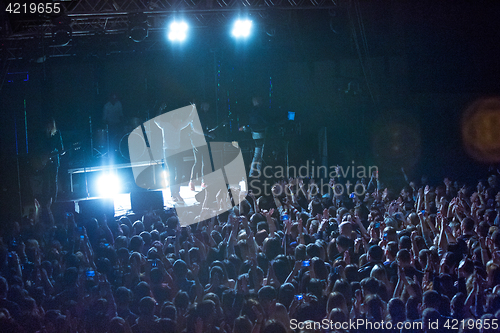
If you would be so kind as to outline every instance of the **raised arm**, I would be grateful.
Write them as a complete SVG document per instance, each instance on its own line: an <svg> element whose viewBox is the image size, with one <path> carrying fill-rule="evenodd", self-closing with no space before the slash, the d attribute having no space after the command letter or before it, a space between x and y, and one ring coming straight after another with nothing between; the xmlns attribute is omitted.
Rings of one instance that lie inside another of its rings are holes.
<svg viewBox="0 0 500 333"><path fill-rule="evenodd" d="M422 236L427 246L428 247L432 246L433 243L432 238L430 234L430 230L429 230L425 215L423 212L418 212L418 215L420 222L422 232Z"/></svg>
<svg viewBox="0 0 500 333"><path fill-rule="evenodd" d="M302 262L300 261L296 261L294 267L295 268L291 271L286 280L285 283L291 283L295 277L298 273L300 269L302 266Z"/></svg>
<svg viewBox="0 0 500 333"><path fill-rule="evenodd" d="M267 223L269 227L270 232L270 236L268 237L274 237L275 233L277 229L275 221L272 217L272 215L274 212L274 208L271 208L268 212L264 212L264 214L266 218Z"/></svg>

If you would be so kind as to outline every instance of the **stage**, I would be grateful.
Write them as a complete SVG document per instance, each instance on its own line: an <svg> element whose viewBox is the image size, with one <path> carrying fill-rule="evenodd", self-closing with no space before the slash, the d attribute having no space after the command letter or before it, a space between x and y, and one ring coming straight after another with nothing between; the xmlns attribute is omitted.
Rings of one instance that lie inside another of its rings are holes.
<svg viewBox="0 0 500 333"><path fill-rule="evenodd" d="M202 191L201 186L196 186L195 191L191 191L188 186L181 186L180 190L180 194L184 201L183 203L174 202L171 197L169 189L150 191L145 190L128 193L121 193L110 196L96 196L63 200L53 203L51 209L56 220L63 218L66 213L76 213L83 218L101 218L105 213L108 219L112 216L115 218L119 218L123 216L132 216L139 217L147 212L175 208L196 212L202 204L196 200L195 196ZM23 207L26 213L35 207L31 205Z"/></svg>
<svg viewBox="0 0 500 333"><path fill-rule="evenodd" d="M151 158L143 154L143 158L136 161L121 163L106 157L94 161L98 164L68 168L66 172L66 190L64 198L63 211L74 211L88 217L96 211L105 211L107 216L113 216L118 217L131 214L140 214L147 211L173 208L177 208L177 213L185 215L198 215L205 195L202 191L200 170L193 176L197 185L193 192L188 186L190 179L194 160L192 148L181 152L180 162L177 166L177 181L180 185L180 195L184 202L176 202L172 199L168 184L170 180L169 171L160 160ZM211 166L205 166L203 181L211 184L212 191L211 204L215 204L215 195L224 189L239 187L242 180L246 181L247 172L241 151L237 142L211 142L206 153L210 158Z"/></svg>
<svg viewBox="0 0 500 333"><path fill-rule="evenodd" d="M86 200L103 199L113 199L114 205L115 217L119 217L134 214L139 214L145 211L134 211L132 208L131 197L131 193L120 193L122 194L117 194L112 197L100 197L84 198L73 200L76 206L80 206L81 202ZM200 185L195 187L196 191L191 191L188 186L181 186L180 191L180 196L184 199L184 203L175 203L171 197L169 189L161 190L163 198L163 209L174 208L177 206L192 206L201 205L201 203L197 202L195 198L195 195L202 190ZM143 192L137 192L137 195L148 193L147 190Z"/></svg>

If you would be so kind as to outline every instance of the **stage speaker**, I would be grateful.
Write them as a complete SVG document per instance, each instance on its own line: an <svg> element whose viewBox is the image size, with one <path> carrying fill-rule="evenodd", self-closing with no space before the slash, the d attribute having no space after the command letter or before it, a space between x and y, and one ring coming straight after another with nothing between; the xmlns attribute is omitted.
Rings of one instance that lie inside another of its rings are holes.
<svg viewBox="0 0 500 333"><path fill-rule="evenodd" d="M76 204L77 211L82 217L87 218L101 218L105 214L108 219L113 219L115 214L114 204L114 200L111 198L101 198L99 199L90 199L78 201Z"/></svg>
<svg viewBox="0 0 500 333"><path fill-rule="evenodd" d="M59 202L54 202L51 206L51 210L56 221L63 221L64 216L66 213L70 213L74 214L76 211L75 202L73 201L60 201L62 202L57 201Z"/></svg>
<svg viewBox="0 0 500 333"><path fill-rule="evenodd" d="M136 212L141 212L151 210L162 210L164 206L163 197L163 193L160 189L160 191L135 191L130 194L131 205L132 211Z"/></svg>

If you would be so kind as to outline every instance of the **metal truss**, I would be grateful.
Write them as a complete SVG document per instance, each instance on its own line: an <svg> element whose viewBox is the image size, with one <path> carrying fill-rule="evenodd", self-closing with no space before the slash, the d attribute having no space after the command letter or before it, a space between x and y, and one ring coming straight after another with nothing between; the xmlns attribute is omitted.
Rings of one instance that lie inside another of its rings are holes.
<svg viewBox="0 0 500 333"><path fill-rule="evenodd" d="M88 36L93 38L127 33L130 26L129 15L136 13L144 13L147 17L148 30L151 32L164 30L169 19L181 15L189 20L193 29L220 26L228 22L236 14L243 13L264 23L276 24L284 16L295 10L334 10L343 4L335 0L60 0L62 11L71 21L72 37L73 41ZM50 56L58 56L71 55L76 48L73 42L63 47L51 46L52 30L54 26L52 22L56 17L52 15L12 15L8 16L7 23L1 33L4 41L3 54L8 59L19 59L20 55L26 54L18 48L23 48L26 43L46 45L44 53Z"/></svg>
<svg viewBox="0 0 500 333"><path fill-rule="evenodd" d="M128 25L128 14L133 13L143 13L147 15L149 25L155 28L155 23L170 16L178 14L195 17L201 23L214 16L219 17L225 13L243 12L249 15L254 15L258 13L263 13L270 10L276 11L308 9L335 9L338 3L334 0L71 0L60 2L65 15L71 19L73 32L77 35L96 31L96 29L103 29L107 32L126 29ZM11 29L7 34L7 38L21 38L49 32L52 25L51 20L54 16L44 15L27 15L20 17L13 14L9 17Z"/></svg>
<svg viewBox="0 0 500 333"><path fill-rule="evenodd" d="M336 0L169 0L72 0L67 8L69 14L110 13L124 11L126 12L137 11L152 13L177 11L208 10L235 9L255 10L259 9L268 8L289 9L294 8L296 9L308 7L322 8L336 6Z"/></svg>

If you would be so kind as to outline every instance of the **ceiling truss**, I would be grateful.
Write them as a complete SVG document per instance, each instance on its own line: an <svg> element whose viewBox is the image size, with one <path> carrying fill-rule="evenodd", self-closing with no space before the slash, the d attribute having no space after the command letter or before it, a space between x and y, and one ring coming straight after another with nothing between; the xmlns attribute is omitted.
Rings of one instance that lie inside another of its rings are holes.
<svg viewBox="0 0 500 333"><path fill-rule="evenodd" d="M130 14L137 13L144 13L147 17L148 30L152 32L165 30L167 21L175 17L181 16L188 19L191 26L195 29L218 26L225 24L236 15L243 13L258 20L261 24L274 24L292 11L299 10L328 10L333 11L341 5L340 1L330 0L74 0L64 1L59 2L63 13L70 19L73 42L65 46L53 46L50 42L52 37L53 21L59 15L28 15L4 14L0 33L3 40L2 47L3 59L20 59L33 49L45 48L44 55L52 56L65 56L73 54L75 49L74 41L80 38L93 38L127 33L130 24L129 19Z"/></svg>
<svg viewBox="0 0 500 333"><path fill-rule="evenodd" d="M212 19L218 20L223 19L229 14L233 15L237 12L244 13L248 15L264 15L271 10L275 12L290 10L321 9L327 10L335 9L338 5L336 0L72 0L70 1L60 1L62 10L70 20L74 35L91 34L100 29L111 33L128 28L128 14L133 13L143 13L147 15L149 27L154 28L163 28L156 25L168 18L177 15L190 17L194 16L201 25L205 25ZM50 33L54 16L44 15L23 15L11 14L8 20L8 25L4 34L7 39L20 39L36 35Z"/></svg>

